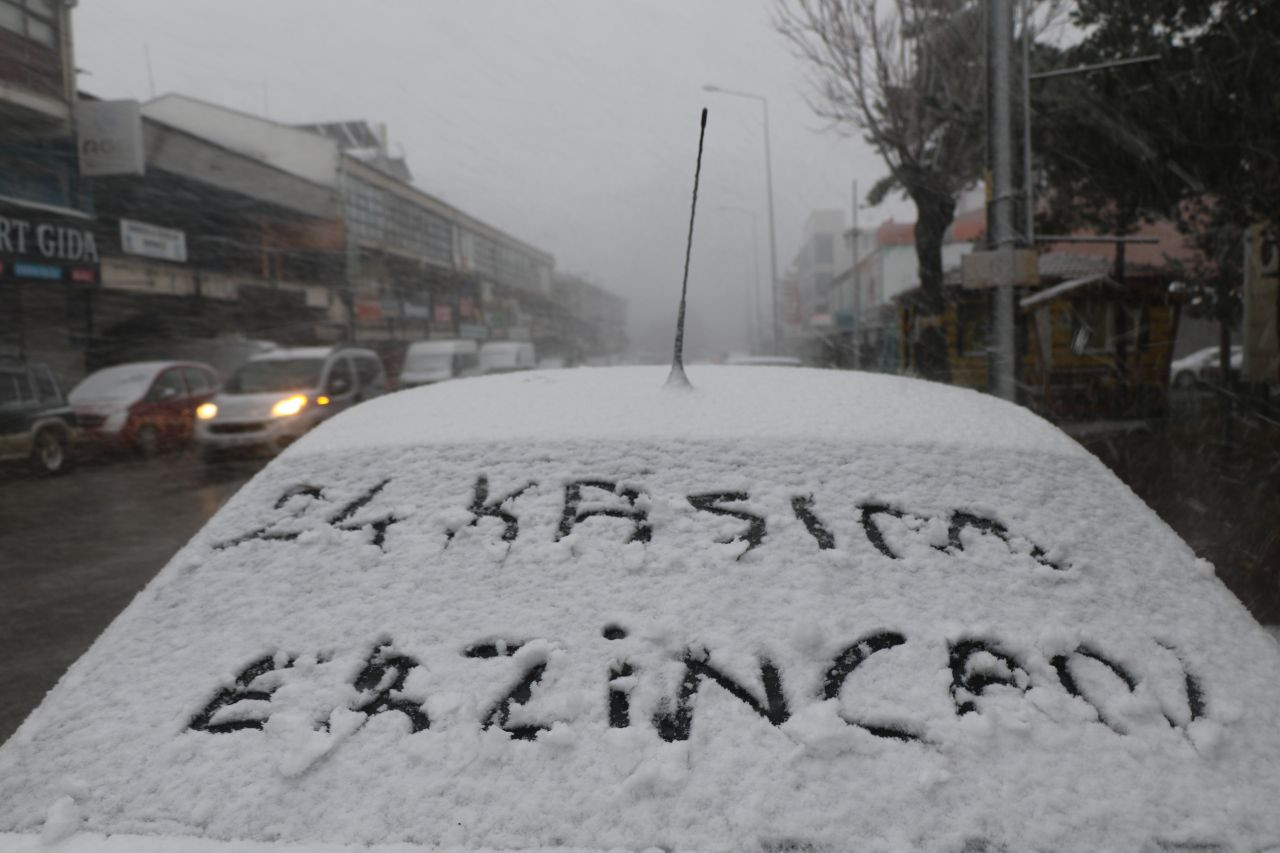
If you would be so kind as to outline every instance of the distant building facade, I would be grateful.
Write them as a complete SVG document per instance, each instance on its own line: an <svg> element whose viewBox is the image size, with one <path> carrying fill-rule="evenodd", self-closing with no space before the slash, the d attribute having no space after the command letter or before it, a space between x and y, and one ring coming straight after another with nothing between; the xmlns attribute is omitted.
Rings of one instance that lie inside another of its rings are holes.
<svg viewBox="0 0 1280 853"><path fill-rule="evenodd" d="M561 336L569 345L560 352L547 354L561 357L571 364L586 362L609 363L617 359L627 348L626 325L627 321L626 302L623 298L578 276L557 272L552 284L553 297L566 311L567 328Z"/></svg>
<svg viewBox="0 0 1280 853"><path fill-rule="evenodd" d="M532 341L545 351L605 352L620 333L614 317L626 311L619 299L594 286L559 291L573 306L562 305L553 289L554 257L413 186L404 159L388 157L385 135L360 122L292 127L184 96L168 95L147 102L102 102L71 90L70 30L64 4L50 4L57 18L23 17L23 33L0 27L0 265L0 353L10 351L49 363L67 386L98 367L129 360L178 357L215 361L225 338L231 347L257 339L290 345L355 340L380 349L393 372L405 342L429 338ZM126 167L100 169L93 160L94 120L131 140ZM58 37L46 45L39 24L51 26ZM603 332L582 325L599 321Z"/></svg>
<svg viewBox="0 0 1280 853"><path fill-rule="evenodd" d="M92 235L93 196L80 177L75 136L75 70L69 4L45 3L0 0L0 354L36 353L62 377L73 373L78 358L75 351L84 341L69 338L66 318L84 315L84 292L96 285L98 274L97 248Z"/></svg>
<svg viewBox="0 0 1280 853"><path fill-rule="evenodd" d="M842 210L819 210L811 213L803 225L801 245L783 281L782 329L785 349L795 353L808 353L815 344L815 339L826 333L833 325L832 283L839 274L851 265L851 251L844 238L846 216Z"/></svg>

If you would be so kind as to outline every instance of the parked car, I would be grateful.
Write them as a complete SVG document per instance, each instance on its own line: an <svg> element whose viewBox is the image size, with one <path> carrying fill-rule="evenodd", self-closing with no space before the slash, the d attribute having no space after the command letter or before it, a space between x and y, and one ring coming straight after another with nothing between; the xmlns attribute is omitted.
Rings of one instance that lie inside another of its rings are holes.
<svg viewBox="0 0 1280 853"><path fill-rule="evenodd" d="M804 366L802 360L796 357L773 355L755 355L740 353L732 353L725 360L724 364L735 366L765 366L798 367Z"/></svg>
<svg viewBox="0 0 1280 853"><path fill-rule="evenodd" d="M39 362L29 363L24 358L0 357L0 462L29 462L36 470L46 474L58 474L66 470L70 461L70 450L76 438L75 416L65 400L59 384L47 365Z"/></svg>
<svg viewBox="0 0 1280 853"><path fill-rule="evenodd" d="M479 374L479 346L475 340L431 340L411 343L407 348L398 383L401 389Z"/></svg>
<svg viewBox="0 0 1280 853"><path fill-rule="evenodd" d="M526 342L500 341L491 341L483 344L479 351L480 373L485 374L503 373L533 369L538 365L534 344Z"/></svg>
<svg viewBox="0 0 1280 853"><path fill-rule="evenodd" d="M385 393L387 382L382 362L372 350L339 346L277 349L254 357L235 371L217 396L197 409L196 437L205 460L214 461L225 451L246 450L277 451L342 410Z"/></svg>
<svg viewBox="0 0 1280 853"><path fill-rule="evenodd" d="M1195 352L1171 363L1170 370L1171 381L1174 387L1185 389L1193 386L1197 381L1214 382L1220 381L1220 347L1212 346ZM1243 347L1233 346L1231 350L1230 369L1238 373L1243 363Z"/></svg>
<svg viewBox="0 0 1280 853"><path fill-rule="evenodd" d="M1280 648L1174 532L1083 447L1029 411L972 391L893 376L832 370L690 367L693 391L664 388L666 368L618 368L479 377L382 397L334 418L283 452L214 515L70 670L0 751L1 847L87 851L198 849L594 850L839 851L861 850L1010 851L1275 850L1280 835Z"/></svg>
<svg viewBox="0 0 1280 853"><path fill-rule="evenodd" d="M1221 359L1216 356L1211 359L1200 369L1199 377L1202 382L1213 384L1222 384L1223 380L1221 368ZM1243 365L1243 347L1236 346L1231 348L1229 364L1229 370L1232 376L1238 378Z"/></svg>
<svg viewBox="0 0 1280 853"><path fill-rule="evenodd" d="M212 399L219 387L219 377L212 367L203 363L175 361L152 361L117 365L94 372L79 383L68 396L86 442L101 449L135 451L150 457L162 450L187 445L193 440L197 408Z"/></svg>

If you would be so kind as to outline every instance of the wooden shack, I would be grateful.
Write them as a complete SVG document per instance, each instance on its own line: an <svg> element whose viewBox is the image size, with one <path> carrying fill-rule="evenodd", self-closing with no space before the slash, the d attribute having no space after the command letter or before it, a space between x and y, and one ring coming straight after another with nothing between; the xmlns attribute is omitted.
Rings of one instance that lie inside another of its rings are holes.
<svg viewBox="0 0 1280 853"><path fill-rule="evenodd" d="M1162 415L1167 409L1168 375L1179 319L1179 303L1170 293L1170 276L1162 270L1143 268L1127 270L1122 284L1116 280L1105 258L1054 252L1040 257L1041 286L1017 290L1016 334L1019 400L1041 414L1057 421L1146 418ZM921 310L919 289L898 297L900 372L916 372L919 341L927 323L936 322L947 341L950 383L982 390L989 388L992 334L992 291L961 288L958 275L951 275L944 290L945 309L939 321L925 316Z"/></svg>

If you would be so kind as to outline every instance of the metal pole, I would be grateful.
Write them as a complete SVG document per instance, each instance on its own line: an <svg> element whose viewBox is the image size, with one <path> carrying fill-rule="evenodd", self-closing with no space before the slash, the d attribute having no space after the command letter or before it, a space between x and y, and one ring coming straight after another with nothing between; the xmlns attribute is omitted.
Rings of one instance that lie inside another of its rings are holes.
<svg viewBox="0 0 1280 853"><path fill-rule="evenodd" d="M1068 68L1056 69L1031 75L1031 79L1037 80L1090 72L1137 64L1159 61L1164 57L1154 54L1130 58Z"/></svg>
<svg viewBox="0 0 1280 853"><path fill-rule="evenodd" d="M1023 177L1025 197L1024 226L1025 246L1034 247L1034 191L1032 179L1031 101L1030 92L1031 69L1030 60L1030 13L1029 0L1021 0L1022 12L1023 141Z"/></svg>
<svg viewBox="0 0 1280 853"><path fill-rule="evenodd" d="M1016 241L1013 225L1012 144L1010 64L1012 22L1010 0L988 0L988 70L991 77L991 102L989 131L991 138L993 185L993 198L989 218L992 228L991 238L997 251L1010 251ZM1010 283L996 288L995 303L994 391L997 396L1012 401L1016 399L1014 311L1014 288ZM1012 271L1012 262L1006 266Z"/></svg>
<svg viewBox="0 0 1280 853"><path fill-rule="evenodd" d="M762 336L762 319L760 307L760 300L758 244L758 223L756 214L751 211L746 211L751 214L752 234L753 286L753 351L759 350Z"/></svg>
<svg viewBox="0 0 1280 853"><path fill-rule="evenodd" d="M771 164L770 132L769 123L768 100L762 97L761 101L764 108L764 134L770 245L772 314L773 326L773 348L776 354L781 352L781 329L779 307L775 221Z"/></svg>
<svg viewBox="0 0 1280 853"><path fill-rule="evenodd" d="M860 262L859 201L858 184L856 178L853 182L852 237L853 241L852 252L852 278L854 290L853 311L853 366L855 370L861 369L861 344L862 306L859 268Z"/></svg>

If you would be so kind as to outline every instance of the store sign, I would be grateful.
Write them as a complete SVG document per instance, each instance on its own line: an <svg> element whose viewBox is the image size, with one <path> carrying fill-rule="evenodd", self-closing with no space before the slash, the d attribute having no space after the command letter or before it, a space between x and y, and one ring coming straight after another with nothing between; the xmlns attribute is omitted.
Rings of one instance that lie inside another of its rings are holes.
<svg viewBox="0 0 1280 853"><path fill-rule="evenodd" d="M0 216L0 254L36 261L98 263L99 257L93 232L85 228L13 217Z"/></svg>
<svg viewBox="0 0 1280 853"><path fill-rule="evenodd" d="M964 288L977 289L1010 286L1033 286L1039 284L1038 255L1034 250L1012 249L973 252L962 257L962 283Z"/></svg>
<svg viewBox="0 0 1280 853"><path fill-rule="evenodd" d="M0 279L90 283L97 283L99 257L93 232L83 227L0 215Z"/></svg>
<svg viewBox="0 0 1280 853"><path fill-rule="evenodd" d="M80 101L76 107L76 125L81 175L89 176L128 175L143 175L145 171L145 154L142 121L139 102L132 100L116 101Z"/></svg>
<svg viewBox="0 0 1280 853"><path fill-rule="evenodd" d="M357 321L361 323L376 323L384 320L384 315L382 305L380 301L372 300L361 300L357 299L355 303Z"/></svg>
<svg viewBox="0 0 1280 853"><path fill-rule="evenodd" d="M406 319L429 319L430 315L430 309L429 305L421 305L407 300L403 302L403 314Z"/></svg>
<svg viewBox="0 0 1280 853"><path fill-rule="evenodd" d="M186 262L188 258L184 231L166 228L132 220L120 219L120 236L122 249L125 253L181 263Z"/></svg>

